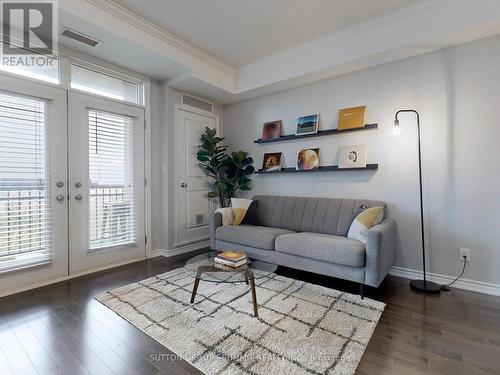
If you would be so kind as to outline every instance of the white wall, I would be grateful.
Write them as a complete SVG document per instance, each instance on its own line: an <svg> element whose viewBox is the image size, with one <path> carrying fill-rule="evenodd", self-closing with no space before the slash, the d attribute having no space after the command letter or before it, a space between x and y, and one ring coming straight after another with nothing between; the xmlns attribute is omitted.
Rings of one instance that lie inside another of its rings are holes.
<svg viewBox="0 0 500 375"><path fill-rule="evenodd" d="M454 276L460 271L461 265L458 259L459 247L471 248L471 263L465 275L468 279L499 284L500 200L498 196L500 189L500 110L500 35L332 79L295 89L227 106L224 112L224 132L230 148L248 150L254 158L256 167L261 167L263 152L283 151L287 167L294 166L296 153L301 148L320 146L321 165L337 164L339 144L369 144L368 163L380 163L377 172L364 171L308 174L270 175L254 175L252 194L270 194L378 199L388 202L388 215L398 221L399 243L396 266L421 270L416 129L414 118L408 115L401 117L401 135L393 134L393 117L397 109L412 108L420 110L423 133L423 153L425 214L429 247L428 272ZM321 129L336 128L338 108L367 104L367 123L379 123L379 130L263 145L254 145L253 140L260 137L262 124L267 121L283 119L286 135L294 132L297 115L320 112Z"/></svg>

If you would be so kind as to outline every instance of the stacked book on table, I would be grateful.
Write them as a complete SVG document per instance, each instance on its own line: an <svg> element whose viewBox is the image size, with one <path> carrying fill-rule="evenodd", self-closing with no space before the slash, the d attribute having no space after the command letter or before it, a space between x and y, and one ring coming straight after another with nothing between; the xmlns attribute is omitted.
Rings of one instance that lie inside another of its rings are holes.
<svg viewBox="0 0 500 375"><path fill-rule="evenodd" d="M218 254L214 259L215 264L233 268L236 268L241 266L247 264L248 260L247 255L243 252L229 251L225 251Z"/></svg>

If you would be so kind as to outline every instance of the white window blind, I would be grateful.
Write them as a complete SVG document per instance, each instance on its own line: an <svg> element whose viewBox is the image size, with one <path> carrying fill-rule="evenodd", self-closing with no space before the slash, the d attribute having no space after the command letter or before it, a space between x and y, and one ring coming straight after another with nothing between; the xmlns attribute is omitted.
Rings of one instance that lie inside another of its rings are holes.
<svg viewBox="0 0 500 375"><path fill-rule="evenodd" d="M133 163L135 159L134 136L134 121L130 117L99 111L89 110L88 114L89 126L89 216L89 250L92 251L136 242L136 207Z"/></svg>
<svg viewBox="0 0 500 375"><path fill-rule="evenodd" d="M51 257L51 210L49 197L48 146L48 116L47 101L14 95L4 92L0 92L0 271L8 270L50 261Z"/></svg>
<svg viewBox="0 0 500 375"><path fill-rule="evenodd" d="M142 99L140 93L142 86L141 84L134 82L130 82L126 80L92 70L78 65L72 64L71 67L71 88L87 92L92 94L111 98L117 100L138 104L142 104Z"/></svg>

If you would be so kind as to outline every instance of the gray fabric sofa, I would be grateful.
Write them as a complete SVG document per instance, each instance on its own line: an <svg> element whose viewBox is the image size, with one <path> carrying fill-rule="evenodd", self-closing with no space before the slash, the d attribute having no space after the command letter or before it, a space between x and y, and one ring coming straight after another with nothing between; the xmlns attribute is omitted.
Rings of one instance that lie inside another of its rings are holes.
<svg viewBox="0 0 500 375"><path fill-rule="evenodd" d="M379 224L368 230L367 244L346 237L353 220L364 207L385 206L384 202L367 200L273 196L256 196L252 199L257 201L257 213L259 225L222 226L222 217L219 212L212 215L210 227L210 242L212 250L232 250L245 251L249 257L288 267L353 281L361 284L361 293L363 285L378 287L393 265L395 253L396 222L386 218Z"/></svg>

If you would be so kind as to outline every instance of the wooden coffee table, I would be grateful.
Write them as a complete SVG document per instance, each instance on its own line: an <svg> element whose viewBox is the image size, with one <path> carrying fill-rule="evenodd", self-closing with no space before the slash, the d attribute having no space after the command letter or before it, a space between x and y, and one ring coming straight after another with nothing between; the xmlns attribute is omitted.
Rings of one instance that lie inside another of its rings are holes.
<svg viewBox="0 0 500 375"><path fill-rule="evenodd" d="M233 284L243 282L249 285L252 295L253 308L255 317L258 317L258 308L255 284L255 280L265 277L276 271L278 266L274 264L250 259L248 264L235 268L226 267L222 268L215 264L214 259L218 252L216 251L209 252L189 259L186 263L184 268L187 274L194 278L193 290L190 303L194 303L200 280L208 282L221 283L229 283Z"/></svg>

